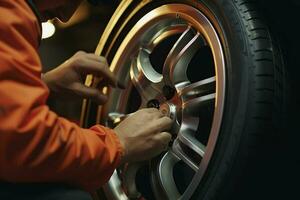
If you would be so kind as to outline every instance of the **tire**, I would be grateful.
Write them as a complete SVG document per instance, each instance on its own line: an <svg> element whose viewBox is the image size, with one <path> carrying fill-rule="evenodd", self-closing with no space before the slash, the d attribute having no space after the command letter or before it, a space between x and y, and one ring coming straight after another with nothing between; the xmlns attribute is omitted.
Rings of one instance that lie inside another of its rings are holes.
<svg viewBox="0 0 300 200"><path fill-rule="evenodd" d="M265 158L267 148L281 126L284 109L286 81L282 54L262 16L255 1L245 0L138 0L129 1L124 0L117 9L106 29L99 43L96 53L107 57L112 66L112 70L120 77L130 77L123 74L130 74L125 60L120 67L118 59L130 58L123 56L124 52L120 52L120 47L129 52L134 50L130 46L140 46L144 44L126 43L128 37L133 29L142 23L141 19L153 10L166 6L173 12L170 16L174 18L183 18L197 31L201 33L211 50L212 59L203 64L212 65L214 69L208 68L200 73L198 68L193 68L191 75L187 75L190 83L205 80L215 74L216 80L215 99L197 119L207 118L205 130L209 128L206 140L197 138L205 147L204 155L197 164L196 173L190 173L185 167L179 166L174 173L185 173L187 178L173 177L179 182L190 182L192 186L181 186L176 183L181 199L264 199L263 195L259 195L260 187L259 183L260 179L259 175L263 174L264 167L260 165ZM142 103L140 95L134 90L135 84L130 84L128 92L120 98L120 90L108 89L110 99L108 104L99 108L90 102L85 102L83 109L82 121L84 126L89 126L95 123L101 123L113 126L109 113L122 113L127 114L147 105ZM138 190L138 195L142 195L148 199L175 199L172 195L153 189L154 185L148 187L146 183L146 189L141 188L137 185L138 189L133 189L134 193ZM155 165L165 157L161 156L144 165L141 173L134 172L151 182L152 172L156 170ZM191 17L194 9L208 20L206 26L201 26L201 22L194 22L188 18L182 17L185 9L191 9ZM120 189L109 183L104 190L105 196L109 199L121 199L120 194L114 194L114 190ZM216 40L210 39L209 30L201 30L210 27L215 33ZM97 80L92 77L87 77L87 84L97 84ZM126 108L114 108L120 104L120 99L125 102ZM171 102L175 92L171 90L171 97L165 96L168 102ZM154 70L164 76L164 71L158 67ZM200 61L192 61L198 54L194 52L193 57L188 63ZM152 26L148 25L150 30L144 31L151 35ZM159 99L158 102L147 102L152 105L156 103L163 105ZM199 129L199 125L196 133L202 134L203 129ZM220 45L215 52L213 45L217 46L219 40ZM189 157L189 153L194 150L183 150ZM157 27L156 23L164 17L152 21ZM150 63L160 62L154 59ZM162 25L169 22L163 20ZM155 190L148 194L147 190ZM138 32L134 38L139 38ZM135 198L141 197L130 194ZM146 37L144 33L139 37ZM178 9L178 15L174 10ZM199 23L199 31L196 23ZM114 179L118 177L116 172ZM126 198L130 198L129 193ZM205 160L206 164L202 164Z"/></svg>

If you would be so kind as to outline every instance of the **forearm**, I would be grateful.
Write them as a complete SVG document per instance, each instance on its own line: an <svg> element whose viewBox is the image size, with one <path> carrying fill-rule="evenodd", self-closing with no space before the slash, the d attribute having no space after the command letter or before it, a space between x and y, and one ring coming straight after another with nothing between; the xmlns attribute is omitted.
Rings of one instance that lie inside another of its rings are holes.
<svg viewBox="0 0 300 200"><path fill-rule="evenodd" d="M0 145L1 149L0 154L0 161L1 165L0 178L7 181L16 182L63 182L80 186L89 190L93 190L106 182L121 160L122 148L115 134L109 129L99 126L95 127L91 130L86 129L82 129L76 125L64 119L59 117L54 113L48 110L46 106L41 106L31 111L26 117L31 120L26 120L14 128L6 128L1 125Z"/></svg>

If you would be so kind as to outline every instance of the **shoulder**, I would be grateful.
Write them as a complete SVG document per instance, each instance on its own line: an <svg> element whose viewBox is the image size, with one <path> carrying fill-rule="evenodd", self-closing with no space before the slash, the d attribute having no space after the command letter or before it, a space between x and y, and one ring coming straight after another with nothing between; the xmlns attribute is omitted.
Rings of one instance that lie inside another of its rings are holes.
<svg viewBox="0 0 300 200"><path fill-rule="evenodd" d="M6 40L19 38L20 40L24 39L31 44L34 48L38 48L41 32L39 26L39 22L36 16L28 4L26 0L0 0L0 36L1 40L6 38ZM16 42L18 41L13 41Z"/></svg>

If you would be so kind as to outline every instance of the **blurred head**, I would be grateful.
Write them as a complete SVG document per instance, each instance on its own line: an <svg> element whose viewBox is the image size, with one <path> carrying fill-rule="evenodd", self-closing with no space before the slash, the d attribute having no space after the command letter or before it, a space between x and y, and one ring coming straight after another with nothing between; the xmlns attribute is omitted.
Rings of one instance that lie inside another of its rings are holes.
<svg viewBox="0 0 300 200"><path fill-rule="evenodd" d="M67 22L72 16L75 12L80 4L83 0L34 0L35 3L37 7L41 14L42 20L42 21L46 21L53 18L57 18L63 22Z"/></svg>

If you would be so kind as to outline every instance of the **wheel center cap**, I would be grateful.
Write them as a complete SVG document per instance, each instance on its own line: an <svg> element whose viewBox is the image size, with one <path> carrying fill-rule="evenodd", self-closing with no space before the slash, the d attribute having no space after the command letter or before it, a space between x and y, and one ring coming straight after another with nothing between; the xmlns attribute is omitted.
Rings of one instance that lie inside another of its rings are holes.
<svg viewBox="0 0 300 200"><path fill-rule="evenodd" d="M160 106L159 110L166 116L172 118L170 119L175 120L176 112L176 106L173 104L169 103L165 103L161 105Z"/></svg>

